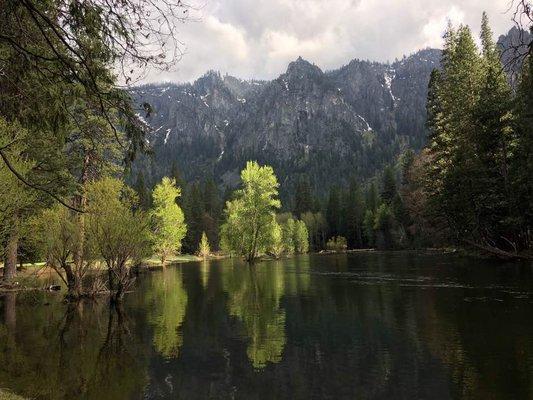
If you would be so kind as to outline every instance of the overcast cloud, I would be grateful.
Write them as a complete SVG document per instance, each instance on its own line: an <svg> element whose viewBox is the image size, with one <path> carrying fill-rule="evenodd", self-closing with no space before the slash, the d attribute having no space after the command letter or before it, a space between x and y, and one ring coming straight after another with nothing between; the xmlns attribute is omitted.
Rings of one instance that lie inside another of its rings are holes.
<svg viewBox="0 0 533 400"><path fill-rule="evenodd" d="M150 73L145 82L171 81L176 82L192 81L211 69L243 78L271 79L284 72L289 62L301 56L325 70L337 68L355 58L379 61L390 61L425 47L441 47L441 37L449 18L455 24L464 23L470 25L477 37L483 9L488 12L495 36L505 32L512 26L510 13L506 13L510 0L207 0L202 2L193 0L198 9L193 15L198 19L182 25L179 38L184 44L185 54L171 71Z"/></svg>

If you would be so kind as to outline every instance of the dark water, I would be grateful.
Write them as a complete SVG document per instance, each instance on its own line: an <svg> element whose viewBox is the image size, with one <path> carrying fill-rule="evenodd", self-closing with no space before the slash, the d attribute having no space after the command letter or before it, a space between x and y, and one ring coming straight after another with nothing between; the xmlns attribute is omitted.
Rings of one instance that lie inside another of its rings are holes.
<svg viewBox="0 0 533 400"><path fill-rule="evenodd" d="M39 293L3 296L0 330L0 388L8 388L24 396L40 399L459 399L533 399L533 305L532 268L527 265L500 265L448 256L394 253L327 256L307 256L276 262L264 262L251 269L235 260L183 264L140 276L135 291L127 296L123 310L110 310L104 301L74 307L61 303L61 296Z"/></svg>

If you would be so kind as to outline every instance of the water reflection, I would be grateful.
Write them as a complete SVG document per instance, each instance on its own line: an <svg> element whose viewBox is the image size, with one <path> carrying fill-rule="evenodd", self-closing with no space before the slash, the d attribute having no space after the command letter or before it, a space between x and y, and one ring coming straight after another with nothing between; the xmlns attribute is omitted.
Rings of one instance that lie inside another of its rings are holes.
<svg viewBox="0 0 533 400"><path fill-rule="evenodd" d="M280 306L280 300L284 293L284 274L281 265L276 266L266 265L260 269L255 266L239 265L230 267L224 275L224 290L229 294L228 307L230 315L237 317L242 322L245 335L249 341L247 348L247 355L255 368L264 368L268 362L275 363L280 361L286 341L285 334L285 312Z"/></svg>
<svg viewBox="0 0 533 400"><path fill-rule="evenodd" d="M1 297L0 342L0 386L35 399L296 399L527 399L533 397L533 293L530 267L500 266L458 258L409 254L360 254L332 256L312 256L260 263L252 268L232 259L174 266L139 277L135 291L127 296L123 309L109 308L106 301L65 305L57 294L10 293Z"/></svg>
<svg viewBox="0 0 533 400"><path fill-rule="evenodd" d="M3 387L9 387L30 398L59 399L88 398L86 399L112 399L123 398L142 391L144 378L143 358L138 351L143 349L133 341L122 311L114 308L110 309L107 304L89 303L82 303L75 305L65 305L60 302L51 302L42 294L34 294L21 300L23 304L16 309L16 332L12 331L13 326L9 324L4 325L7 329L0 332L2 346L0 350L0 381ZM3 298L5 308L11 303L10 295ZM12 319L11 310L4 314L4 319ZM36 308L39 312L31 312Z"/></svg>
<svg viewBox="0 0 533 400"><path fill-rule="evenodd" d="M150 285L145 291L144 307L147 312L147 318L148 322L153 328L153 342L156 349L163 356L169 358L178 356L179 349L183 343L183 338L179 330L184 320L187 303L187 294L183 288L181 275L174 270L164 268L156 279L149 279Z"/></svg>

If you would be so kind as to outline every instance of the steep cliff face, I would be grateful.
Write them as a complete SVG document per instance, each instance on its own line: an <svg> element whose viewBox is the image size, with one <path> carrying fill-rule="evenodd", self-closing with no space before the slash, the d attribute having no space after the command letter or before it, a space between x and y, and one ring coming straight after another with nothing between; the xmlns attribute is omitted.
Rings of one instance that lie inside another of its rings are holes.
<svg viewBox="0 0 533 400"><path fill-rule="evenodd" d="M340 69L326 72L301 58L290 63L285 73L271 81L245 81L211 71L193 83L181 85L167 84L143 86L134 90L135 99L151 103L155 111L148 120L154 131L150 139L154 152L153 161L141 160L136 167L150 171L152 181L167 173L173 162L177 164L187 181L207 175L212 175L222 184L233 186L237 183L239 171L247 160L252 159L273 165L284 189L288 188L303 174L309 176L314 187L327 187L334 183L346 183L352 176L363 180L372 176L387 163L395 161L400 153L407 148L420 148L424 143L426 132L424 127L427 86L431 70L439 65L440 50L426 49L391 64L354 60Z"/></svg>
<svg viewBox="0 0 533 400"><path fill-rule="evenodd" d="M362 182L380 172L385 164L395 162L407 148L420 149L426 142L425 107L429 77L432 70L439 67L441 50L425 49L393 63L380 63L356 60L336 70L325 71L301 58L290 63L285 73L270 81L247 81L210 71L193 83L181 85L169 84L151 85L135 88L134 93L135 100L150 102L155 111L147 121L154 129L149 141L154 149L152 160L144 156L136 165L136 170L142 168L146 177L152 183L168 172L174 162L188 181L211 175L222 185L234 186L238 181L238 174L246 160L254 159L273 166L282 184L282 192L289 190L302 174L308 176L313 187L323 190L334 184L344 184L353 177ZM522 44L531 41L531 35L514 28L498 40L503 52L502 61L509 65L511 59L527 50ZM510 79L514 84L520 64L510 64Z"/></svg>

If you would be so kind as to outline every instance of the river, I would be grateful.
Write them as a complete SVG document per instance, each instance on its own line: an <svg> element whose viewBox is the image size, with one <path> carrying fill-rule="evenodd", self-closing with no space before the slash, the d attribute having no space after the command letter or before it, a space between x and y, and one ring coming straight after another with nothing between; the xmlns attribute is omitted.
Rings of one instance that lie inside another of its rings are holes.
<svg viewBox="0 0 533 400"><path fill-rule="evenodd" d="M104 300L67 306L62 300L62 294L37 292L4 295L1 299L0 342L0 386L30 399L150 399L533 399L533 271L530 265L504 264L449 255L394 252L302 256L279 261L266 261L250 267L234 259L187 263L140 275L120 310L110 309Z"/></svg>

